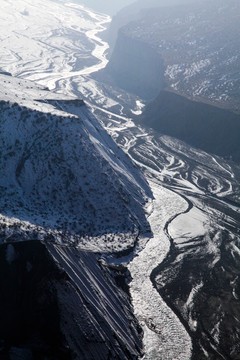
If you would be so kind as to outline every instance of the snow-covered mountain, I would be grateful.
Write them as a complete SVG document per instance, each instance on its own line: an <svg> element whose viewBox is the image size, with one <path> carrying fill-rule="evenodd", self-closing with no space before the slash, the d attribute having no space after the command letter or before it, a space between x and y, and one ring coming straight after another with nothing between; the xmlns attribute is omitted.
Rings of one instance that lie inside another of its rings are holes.
<svg viewBox="0 0 240 360"><path fill-rule="evenodd" d="M138 232L146 227L145 215L143 208L150 191L145 180L130 160L108 135L87 108L83 101L53 94L27 81L18 79L5 75L0 75L1 86L1 155L0 176L1 196L1 221L4 225L1 229L1 242L17 239L20 236L27 239L35 237L41 239L54 237L64 242L76 242L85 247L96 246L96 250L107 251L120 251L132 246L135 242Z"/></svg>

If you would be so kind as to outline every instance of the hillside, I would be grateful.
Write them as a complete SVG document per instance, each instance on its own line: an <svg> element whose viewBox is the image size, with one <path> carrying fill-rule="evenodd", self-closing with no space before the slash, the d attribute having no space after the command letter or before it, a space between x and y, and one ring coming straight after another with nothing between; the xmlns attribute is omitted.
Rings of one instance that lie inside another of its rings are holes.
<svg viewBox="0 0 240 360"><path fill-rule="evenodd" d="M59 242L74 242L85 248L91 248L103 251L120 251L134 245L138 231L144 231L148 228L143 207L146 201L146 194L150 195L150 191L145 180L130 160L117 146L93 116L82 101L54 94L36 86L32 83L1 74L1 109L0 136L1 140L0 175L1 198L0 202L1 224L1 241L15 241L19 238L32 239L54 239Z"/></svg>

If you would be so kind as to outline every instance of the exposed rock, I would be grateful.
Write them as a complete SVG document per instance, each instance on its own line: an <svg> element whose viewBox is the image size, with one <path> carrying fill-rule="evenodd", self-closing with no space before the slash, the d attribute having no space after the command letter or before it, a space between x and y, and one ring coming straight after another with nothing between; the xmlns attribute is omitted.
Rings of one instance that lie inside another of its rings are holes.
<svg viewBox="0 0 240 360"><path fill-rule="evenodd" d="M12 360L42 359L57 360L64 359L93 360L120 359L137 359L141 352L141 331L133 315L128 295L120 288L116 284L115 280L108 268L98 263L96 254L88 252L81 252L72 247L62 247L57 245L35 241L12 243L11 245L17 255L10 265L6 258L7 245L0 245L0 286L2 290L0 296L0 335L1 343L0 354L1 360L8 357ZM32 264L31 268L27 267L30 262Z"/></svg>

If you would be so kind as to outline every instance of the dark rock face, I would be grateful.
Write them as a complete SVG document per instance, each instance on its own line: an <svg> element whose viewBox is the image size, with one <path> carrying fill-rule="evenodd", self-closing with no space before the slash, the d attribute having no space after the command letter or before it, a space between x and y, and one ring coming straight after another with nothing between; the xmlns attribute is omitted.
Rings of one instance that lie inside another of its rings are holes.
<svg viewBox="0 0 240 360"><path fill-rule="evenodd" d="M142 98L151 99L155 97L163 86L164 68L162 59L153 47L148 44L133 38L126 32L120 31L117 42L109 63L106 68L102 73L101 77L103 77L104 81L109 80L117 86L131 93L136 94Z"/></svg>
<svg viewBox="0 0 240 360"><path fill-rule="evenodd" d="M45 246L38 242L27 242L5 245L1 245L0 250L0 286L1 290L0 297L0 338L3 344L3 348L0 355L9 354L10 358L14 358L14 354L31 354L31 359L72 359L71 355L60 329L60 317L59 308L57 302L56 291L53 285L57 281L61 281L64 275L53 261Z"/></svg>
<svg viewBox="0 0 240 360"><path fill-rule="evenodd" d="M1 245L0 250L0 315L0 359L34 359L61 360L76 359L80 360L89 359L137 359L141 352L141 335L137 323L132 314L128 295L118 287L109 269L102 265L98 264L96 254L78 251L74 248L63 247L34 241Z"/></svg>
<svg viewBox="0 0 240 360"><path fill-rule="evenodd" d="M203 150L212 153L222 156L231 156L235 161L240 161L240 147L239 143L240 123L240 116L229 111L210 105L189 100L182 96L166 91L161 91L159 95L154 101L147 105L144 111L142 120L144 124L153 128L161 133L175 137Z"/></svg>

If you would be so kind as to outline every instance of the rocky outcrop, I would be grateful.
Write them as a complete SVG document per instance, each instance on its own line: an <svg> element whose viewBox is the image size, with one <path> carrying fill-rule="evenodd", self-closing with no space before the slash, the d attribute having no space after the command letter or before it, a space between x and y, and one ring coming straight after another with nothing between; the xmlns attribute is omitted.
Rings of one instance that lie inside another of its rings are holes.
<svg viewBox="0 0 240 360"><path fill-rule="evenodd" d="M0 359L16 359L62 360L79 359L77 360L137 359L141 352L141 332L133 315L128 295L117 285L114 277L109 269L97 261L97 257L94 253L79 251L72 247L65 247L37 241L11 243L0 246L0 343ZM116 276L121 276L120 272L116 268L115 272Z"/></svg>

